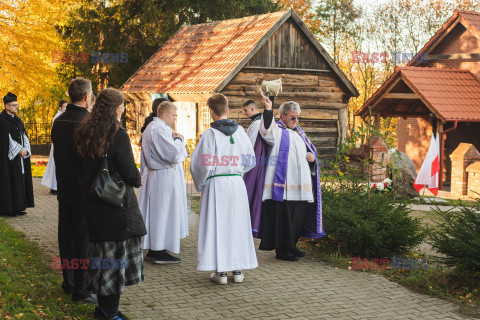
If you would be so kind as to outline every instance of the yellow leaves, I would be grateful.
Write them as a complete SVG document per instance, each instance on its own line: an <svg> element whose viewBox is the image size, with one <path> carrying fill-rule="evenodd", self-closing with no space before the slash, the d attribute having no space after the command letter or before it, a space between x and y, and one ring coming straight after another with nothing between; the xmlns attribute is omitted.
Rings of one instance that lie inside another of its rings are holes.
<svg viewBox="0 0 480 320"><path fill-rule="evenodd" d="M279 0L278 3L283 10L293 8L307 26L314 34L318 32L320 27L320 21L317 16L313 13L314 9L313 4L311 0Z"/></svg>
<svg viewBox="0 0 480 320"><path fill-rule="evenodd" d="M21 108L40 95L44 94L57 80L55 66L50 63L52 51L61 49L61 40L55 28L56 23L66 19L68 10L66 6L71 4L72 0L25 0L21 1L13 0L0 1L0 48L2 48L0 57L0 93L4 94L8 91L13 91L18 95Z"/></svg>

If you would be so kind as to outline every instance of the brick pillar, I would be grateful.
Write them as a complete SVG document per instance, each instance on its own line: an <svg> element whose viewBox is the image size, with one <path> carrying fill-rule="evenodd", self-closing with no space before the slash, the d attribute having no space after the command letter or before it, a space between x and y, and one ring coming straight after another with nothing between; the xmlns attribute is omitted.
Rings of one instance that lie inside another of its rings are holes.
<svg viewBox="0 0 480 320"><path fill-rule="evenodd" d="M473 198L480 198L480 162L474 162L473 164L469 165L466 169L467 175L468 173L467 188L467 193L468 197Z"/></svg>
<svg viewBox="0 0 480 320"><path fill-rule="evenodd" d="M476 148L471 144L465 143L461 143L450 156L452 164L451 177L451 196L458 198L467 195L468 185L468 175L466 171L467 167L473 163L480 160L480 154Z"/></svg>
<svg viewBox="0 0 480 320"><path fill-rule="evenodd" d="M390 157L388 153L388 148L384 141L379 137L371 137L367 143L363 146L366 157L368 158L371 152L374 164L372 165L371 172L371 182L380 182L387 178L387 170L386 166L388 161Z"/></svg>

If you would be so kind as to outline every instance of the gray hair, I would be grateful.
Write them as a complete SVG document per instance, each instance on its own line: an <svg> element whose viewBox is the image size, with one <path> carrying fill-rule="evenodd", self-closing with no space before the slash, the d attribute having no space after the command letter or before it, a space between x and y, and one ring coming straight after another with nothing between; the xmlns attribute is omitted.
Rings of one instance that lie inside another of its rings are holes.
<svg viewBox="0 0 480 320"><path fill-rule="evenodd" d="M73 103L79 102L83 99L85 95L92 91L92 85L91 81L82 77L78 77L74 79L73 79L70 84L68 89L68 93L70 98L70 101Z"/></svg>
<svg viewBox="0 0 480 320"><path fill-rule="evenodd" d="M293 101L288 101L282 104L281 105L279 109L280 115L286 115L287 113L288 112L293 111L299 114L300 114L301 111L300 106L297 102Z"/></svg>

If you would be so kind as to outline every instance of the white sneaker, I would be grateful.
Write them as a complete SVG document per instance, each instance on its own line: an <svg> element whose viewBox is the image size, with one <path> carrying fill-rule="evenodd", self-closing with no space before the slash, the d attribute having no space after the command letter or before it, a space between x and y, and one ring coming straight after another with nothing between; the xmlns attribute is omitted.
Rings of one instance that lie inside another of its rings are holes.
<svg viewBox="0 0 480 320"><path fill-rule="evenodd" d="M222 285L227 284L227 274L224 272L220 273L211 273L210 278L212 281Z"/></svg>
<svg viewBox="0 0 480 320"><path fill-rule="evenodd" d="M243 282L244 278L244 274L240 271L233 271L233 280L235 283L239 283Z"/></svg>

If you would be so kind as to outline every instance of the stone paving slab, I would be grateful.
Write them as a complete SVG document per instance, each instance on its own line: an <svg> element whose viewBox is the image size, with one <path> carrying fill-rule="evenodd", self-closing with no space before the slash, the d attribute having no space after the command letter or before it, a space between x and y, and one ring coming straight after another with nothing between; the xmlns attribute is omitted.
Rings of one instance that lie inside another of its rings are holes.
<svg viewBox="0 0 480 320"><path fill-rule="evenodd" d="M197 228L193 225L190 229L191 235L182 241L181 255L182 261L179 265L160 266L145 262L146 281L138 285L127 287L121 299L121 310L133 319L306 319L468 319L458 313L454 304L425 295L415 293L379 275L334 268L323 263L304 258L297 262L288 262L276 260L273 252L258 251L259 268L245 271L245 281L240 284L230 283L222 287L208 280L209 273L196 271ZM57 233L57 204L56 197L49 194L49 190L40 185L41 179L34 178L35 197L36 207L28 210L28 215L6 219L14 228L25 233L28 238L36 242L51 256L58 256Z"/></svg>

